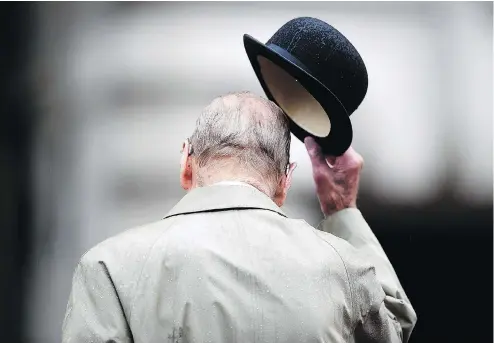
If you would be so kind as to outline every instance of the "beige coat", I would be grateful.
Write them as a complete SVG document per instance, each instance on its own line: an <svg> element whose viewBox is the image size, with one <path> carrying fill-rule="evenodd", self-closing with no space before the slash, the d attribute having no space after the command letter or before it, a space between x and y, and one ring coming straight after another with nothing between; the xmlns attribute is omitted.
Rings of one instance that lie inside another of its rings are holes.
<svg viewBox="0 0 494 343"><path fill-rule="evenodd" d="M83 256L74 273L73 286L63 326L63 342L167 343L206 342L224 343L273 342L407 342L416 322L416 315L391 265L377 240L359 211L355 209L344 210L324 220L318 230L299 219L290 219L265 195L253 187L238 185L215 185L196 189L187 194L162 221L124 232L97 245Z"/></svg>

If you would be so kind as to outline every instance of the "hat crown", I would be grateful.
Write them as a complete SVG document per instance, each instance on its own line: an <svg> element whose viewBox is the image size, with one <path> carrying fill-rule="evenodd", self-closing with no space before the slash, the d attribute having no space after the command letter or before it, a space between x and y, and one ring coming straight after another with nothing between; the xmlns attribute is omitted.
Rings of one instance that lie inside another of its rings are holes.
<svg viewBox="0 0 494 343"><path fill-rule="evenodd" d="M291 20L281 27L269 40L266 44L278 46L300 61L309 73L333 93L343 105L349 115L355 111L364 99L368 86L368 77L365 65L359 53L346 37L333 27L325 22L315 18L307 17L299 17Z"/></svg>

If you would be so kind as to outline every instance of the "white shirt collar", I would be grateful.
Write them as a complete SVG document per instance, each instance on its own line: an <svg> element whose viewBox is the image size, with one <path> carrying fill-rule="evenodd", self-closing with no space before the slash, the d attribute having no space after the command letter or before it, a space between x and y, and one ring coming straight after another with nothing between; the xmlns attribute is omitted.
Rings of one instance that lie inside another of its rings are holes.
<svg viewBox="0 0 494 343"><path fill-rule="evenodd" d="M253 186L247 183L239 181L223 181L212 184L214 185L236 185L245 186L257 189Z"/></svg>

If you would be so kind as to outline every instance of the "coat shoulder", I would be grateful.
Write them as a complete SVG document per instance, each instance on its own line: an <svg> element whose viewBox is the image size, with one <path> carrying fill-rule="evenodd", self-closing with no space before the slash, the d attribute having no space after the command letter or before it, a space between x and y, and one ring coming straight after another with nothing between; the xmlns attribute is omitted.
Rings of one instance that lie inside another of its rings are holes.
<svg viewBox="0 0 494 343"><path fill-rule="evenodd" d="M128 229L114 236L110 237L99 243L87 251L81 258L81 262L86 263L108 262L109 258L117 259L123 262L128 262L135 261L136 255L141 255L146 253L167 230L173 220L163 220Z"/></svg>
<svg viewBox="0 0 494 343"><path fill-rule="evenodd" d="M133 301L135 289L139 282L143 268L149 259L154 247L168 231L172 228L174 219L166 219L160 221L130 229L107 239L98 244L86 252L82 257L79 264L86 270L101 270L100 266L104 266L105 272L110 279L120 299L125 312L130 313L131 305Z"/></svg>

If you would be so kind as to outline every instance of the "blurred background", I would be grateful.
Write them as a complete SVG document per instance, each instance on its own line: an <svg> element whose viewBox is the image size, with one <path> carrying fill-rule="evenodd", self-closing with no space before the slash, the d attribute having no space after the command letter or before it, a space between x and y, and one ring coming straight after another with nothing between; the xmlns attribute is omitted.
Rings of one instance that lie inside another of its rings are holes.
<svg viewBox="0 0 494 343"><path fill-rule="evenodd" d="M369 75L369 93L361 106L352 116L355 135L354 146L366 159L359 206L387 252L419 317L411 342L492 342L492 228L493 2L294 2L138 3L133 2L55 3L1 3L0 8L1 133L0 138L0 253L0 319L3 342L58 342L74 269L81 255L95 244L132 226L159 220L184 194L178 182L181 141L190 135L199 112L214 97L231 91L248 90L263 95L243 48L242 35L246 32L264 42L285 22L297 16L315 16L333 25L355 45L366 63ZM285 210L290 215L316 225L322 218L314 190L309 161L301 142L293 138L291 156L299 164Z"/></svg>

